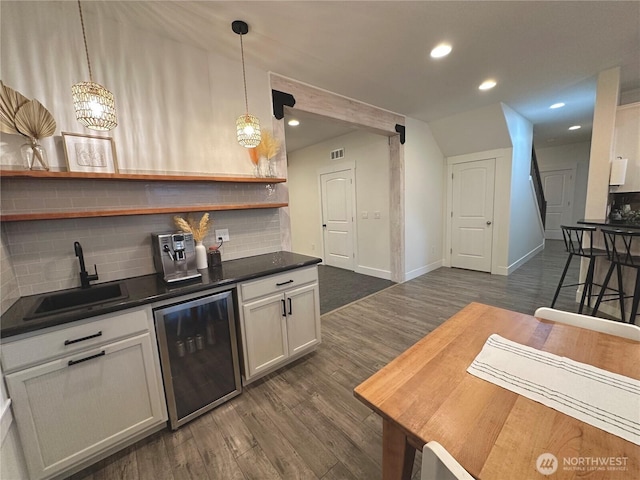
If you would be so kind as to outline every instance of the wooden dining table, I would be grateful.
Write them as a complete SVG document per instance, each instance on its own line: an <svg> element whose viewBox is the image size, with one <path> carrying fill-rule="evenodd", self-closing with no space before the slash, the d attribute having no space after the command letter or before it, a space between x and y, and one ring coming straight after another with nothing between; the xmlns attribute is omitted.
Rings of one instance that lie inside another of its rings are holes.
<svg viewBox="0 0 640 480"><path fill-rule="evenodd" d="M636 379L640 379L640 344L636 341L540 319L524 314L478 303L471 303L354 389L355 396L383 418L382 480L410 479L416 449L421 450L428 441L438 441L474 478L492 480L563 479L640 479L640 446L470 374L466 370L482 349L488 337L494 333L512 341ZM544 453L554 454L558 461L557 471L548 477L538 472L535 461ZM611 464L603 468L593 466L594 462Z"/></svg>

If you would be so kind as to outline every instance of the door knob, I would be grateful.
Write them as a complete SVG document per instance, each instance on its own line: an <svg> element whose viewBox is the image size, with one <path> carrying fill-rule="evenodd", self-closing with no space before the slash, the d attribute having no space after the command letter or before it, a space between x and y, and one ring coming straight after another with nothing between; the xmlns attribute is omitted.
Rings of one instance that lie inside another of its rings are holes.
<svg viewBox="0 0 640 480"><path fill-rule="evenodd" d="M492 224L492 222L491 221L487 221L486 224L487 226L488 224L488 226Z"/></svg>

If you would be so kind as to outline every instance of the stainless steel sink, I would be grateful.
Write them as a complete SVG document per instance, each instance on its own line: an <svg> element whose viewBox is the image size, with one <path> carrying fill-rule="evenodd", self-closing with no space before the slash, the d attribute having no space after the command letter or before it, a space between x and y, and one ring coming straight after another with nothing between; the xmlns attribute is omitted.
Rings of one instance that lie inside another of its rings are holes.
<svg viewBox="0 0 640 480"><path fill-rule="evenodd" d="M128 292L124 283L112 283L114 284L97 285L86 289L76 290L44 296L38 301L30 312L25 316L25 320L29 320L55 314L68 312L85 307L107 303L128 298Z"/></svg>

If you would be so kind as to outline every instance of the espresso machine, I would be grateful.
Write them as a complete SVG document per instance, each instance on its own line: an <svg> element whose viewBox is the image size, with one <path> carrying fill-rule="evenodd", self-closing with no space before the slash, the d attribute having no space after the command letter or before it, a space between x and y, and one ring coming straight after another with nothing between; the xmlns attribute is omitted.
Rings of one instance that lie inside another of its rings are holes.
<svg viewBox="0 0 640 480"><path fill-rule="evenodd" d="M201 273L198 272L196 266L196 257L194 240L192 233L152 233L152 243L154 254L154 262L157 273L162 273L165 281L170 284L176 282L195 279L201 277Z"/></svg>

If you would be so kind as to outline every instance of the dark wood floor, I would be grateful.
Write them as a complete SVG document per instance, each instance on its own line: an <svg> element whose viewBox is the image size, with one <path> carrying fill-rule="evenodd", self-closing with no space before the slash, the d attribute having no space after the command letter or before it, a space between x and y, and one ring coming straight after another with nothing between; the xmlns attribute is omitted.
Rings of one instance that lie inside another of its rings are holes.
<svg viewBox="0 0 640 480"><path fill-rule="evenodd" d="M470 302L476 301L531 314L538 306L549 306L566 258L561 241L548 241L545 250L508 277L456 269L442 268L403 284L399 284L322 317L323 342L317 351L246 388L240 396L174 432L162 431L72 477L76 479L211 479L318 479L373 480L381 478L381 419L353 397L353 388ZM574 291L566 289L555 307L575 311ZM413 478L419 478L420 455L417 455ZM577 279L578 261L568 275Z"/></svg>

